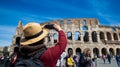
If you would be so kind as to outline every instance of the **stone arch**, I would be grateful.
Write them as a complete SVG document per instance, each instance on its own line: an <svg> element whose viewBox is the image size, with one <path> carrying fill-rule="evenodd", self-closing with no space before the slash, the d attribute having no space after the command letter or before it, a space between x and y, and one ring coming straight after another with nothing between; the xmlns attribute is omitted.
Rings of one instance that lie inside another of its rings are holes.
<svg viewBox="0 0 120 67"><path fill-rule="evenodd" d="M54 38L54 43L57 43L58 38L58 34L56 33L55 32L53 36Z"/></svg>
<svg viewBox="0 0 120 67"><path fill-rule="evenodd" d="M120 48L117 48L116 51L116 55L120 55Z"/></svg>
<svg viewBox="0 0 120 67"><path fill-rule="evenodd" d="M78 53L76 52L81 53L81 49L80 48L76 48L75 52Z"/></svg>
<svg viewBox="0 0 120 67"><path fill-rule="evenodd" d="M88 27L86 26L84 26L83 25L82 30L88 30Z"/></svg>
<svg viewBox="0 0 120 67"><path fill-rule="evenodd" d="M115 55L114 50L115 49L111 48L110 47L109 52L113 57Z"/></svg>
<svg viewBox="0 0 120 67"><path fill-rule="evenodd" d="M96 31L93 31L91 35L92 35L92 40L93 42L97 42L97 35Z"/></svg>
<svg viewBox="0 0 120 67"><path fill-rule="evenodd" d="M83 42L88 42L89 40L89 33L88 32L84 32L83 38L85 38L83 40L85 41Z"/></svg>
<svg viewBox="0 0 120 67"><path fill-rule="evenodd" d="M105 54L109 54L108 53L106 48L102 48L101 53L107 55Z"/></svg>
<svg viewBox="0 0 120 67"><path fill-rule="evenodd" d="M118 38L117 33L113 33L113 36L114 40L118 40Z"/></svg>
<svg viewBox="0 0 120 67"><path fill-rule="evenodd" d="M85 18L82 22L82 24L85 24L83 25L87 24Z"/></svg>
<svg viewBox="0 0 120 67"><path fill-rule="evenodd" d="M68 31L70 32L67 32L67 38L70 40L72 40L72 32Z"/></svg>
<svg viewBox="0 0 120 67"><path fill-rule="evenodd" d="M95 47L94 49L93 47L93 53L95 56L96 54L98 58L100 56L99 53L99 49Z"/></svg>
<svg viewBox="0 0 120 67"><path fill-rule="evenodd" d="M80 36L80 32L78 31L77 30L74 34L74 40L79 41L77 40L81 40Z"/></svg>
<svg viewBox="0 0 120 67"><path fill-rule="evenodd" d="M103 41L105 40L105 37L103 32L100 32L100 40Z"/></svg>
<svg viewBox="0 0 120 67"><path fill-rule="evenodd" d="M107 34L107 40L112 40L111 35L111 33L109 32L105 33Z"/></svg>

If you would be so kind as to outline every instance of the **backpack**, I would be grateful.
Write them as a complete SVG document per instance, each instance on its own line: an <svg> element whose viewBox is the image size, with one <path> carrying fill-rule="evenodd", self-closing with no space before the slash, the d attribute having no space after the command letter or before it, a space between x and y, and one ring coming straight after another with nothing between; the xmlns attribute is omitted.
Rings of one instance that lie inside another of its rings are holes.
<svg viewBox="0 0 120 67"><path fill-rule="evenodd" d="M24 57L17 58L15 62L14 63L13 65L11 60L16 54L17 56L17 53L13 53L10 57L5 60L0 60L0 67L44 67L44 64L41 62L39 57L41 56L46 49L45 48L41 49L40 48L39 52L32 57L27 59L22 58Z"/></svg>
<svg viewBox="0 0 120 67"><path fill-rule="evenodd" d="M32 57L27 59L23 58L24 57L17 58L13 66L11 67L44 67L44 64L41 62L39 57L41 56L46 49L42 48L44 49L40 49L40 51Z"/></svg>

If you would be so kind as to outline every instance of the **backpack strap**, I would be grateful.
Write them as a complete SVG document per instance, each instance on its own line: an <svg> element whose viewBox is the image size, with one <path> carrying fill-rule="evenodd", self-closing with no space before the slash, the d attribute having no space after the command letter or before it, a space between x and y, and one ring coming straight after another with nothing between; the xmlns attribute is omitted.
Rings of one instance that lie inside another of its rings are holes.
<svg viewBox="0 0 120 67"><path fill-rule="evenodd" d="M32 57L30 58L33 59L37 59L45 52L46 48L42 48L37 52L39 53L37 53Z"/></svg>

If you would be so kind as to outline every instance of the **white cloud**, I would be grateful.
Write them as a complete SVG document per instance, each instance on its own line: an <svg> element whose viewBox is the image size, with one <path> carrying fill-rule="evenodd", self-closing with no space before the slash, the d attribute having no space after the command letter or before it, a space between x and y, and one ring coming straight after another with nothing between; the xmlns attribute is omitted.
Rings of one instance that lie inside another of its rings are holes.
<svg viewBox="0 0 120 67"><path fill-rule="evenodd" d="M9 26L0 25L0 31L3 31L13 33L15 32L17 26L15 27L16 26L11 26L7 25Z"/></svg>
<svg viewBox="0 0 120 67"><path fill-rule="evenodd" d="M15 34L16 28L17 27L11 26L4 26L0 25L0 32L1 30L0 35L0 46L9 46L11 44L13 35Z"/></svg>
<svg viewBox="0 0 120 67"><path fill-rule="evenodd" d="M0 47L9 46L12 44L12 41L0 40Z"/></svg>

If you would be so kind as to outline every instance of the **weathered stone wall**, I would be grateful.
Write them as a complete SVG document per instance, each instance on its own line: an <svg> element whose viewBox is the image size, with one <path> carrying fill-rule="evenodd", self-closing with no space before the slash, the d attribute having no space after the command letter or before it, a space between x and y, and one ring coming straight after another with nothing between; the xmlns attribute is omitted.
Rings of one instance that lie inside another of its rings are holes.
<svg viewBox="0 0 120 67"><path fill-rule="evenodd" d="M60 25L65 32L67 37L70 35L68 35L70 31L71 35L72 38L70 40L68 37L68 47L67 45L66 52L67 50L67 49L72 48L74 52L75 55L77 49L80 49L82 51L86 48L90 48L92 53L92 57L94 54L98 54L100 56L105 52L106 52L105 54L109 53L113 55L116 55L116 51L119 50L120 50L120 28L118 27L108 26L104 26L100 25L99 21L97 20L99 19L93 18L83 18L79 19L70 19L58 20L50 22L45 23L43 24L51 23L55 23ZM57 32L53 31L49 32L51 33L50 37L51 41L50 42L46 41L49 39L47 37L46 40L45 44L48 44L49 43L48 47L49 46L53 46L54 42L54 34L57 34ZM75 40L75 37L80 37L80 40ZM87 33L86 38L85 35L86 31ZM87 41L85 41L85 38L89 40ZM76 36L77 35L79 36Z"/></svg>

